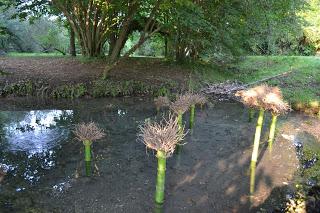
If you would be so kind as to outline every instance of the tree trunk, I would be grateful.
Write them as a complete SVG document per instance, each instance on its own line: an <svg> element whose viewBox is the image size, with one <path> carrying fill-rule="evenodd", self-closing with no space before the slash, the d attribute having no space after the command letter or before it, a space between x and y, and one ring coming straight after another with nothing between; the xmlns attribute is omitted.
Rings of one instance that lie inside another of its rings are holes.
<svg viewBox="0 0 320 213"><path fill-rule="evenodd" d="M108 56L112 57L111 56L113 51L116 43L117 38L116 40L116 35L117 34L113 33L109 36L109 45Z"/></svg>
<svg viewBox="0 0 320 213"><path fill-rule="evenodd" d="M76 56L76 52L75 39L75 34L73 29L71 27L70 30L70 55L72 56Z"/></svg>
<svg viewBox="0 0 320 213"><path fill-rule="evenodd" d="M166 35L164 38L165 50L164 54L165 58L168 58L168 39Z"/></svg>
<svg viewBox="0 0 320 213"><path fill-rule="evenodd" d="M118 38L117 38L115 43L113 47L112 48L112 52L110 58L111 62L114 62L119 58L121 51L125 44L129 34L129 30L131 19L129 16L130 21L128 19L122 28L120 33L119 34Z"/></svg>

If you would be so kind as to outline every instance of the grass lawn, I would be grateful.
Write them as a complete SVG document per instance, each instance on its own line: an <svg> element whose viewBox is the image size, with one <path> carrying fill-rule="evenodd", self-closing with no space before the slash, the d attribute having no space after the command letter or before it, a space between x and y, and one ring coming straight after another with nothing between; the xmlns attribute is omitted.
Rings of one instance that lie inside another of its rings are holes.
<svg viewBox="0 0 320 213"><path fill-rule="evenodd" d="M25 53L13 52L9 52L7 55L7 56L12 57L68 57L63 55L62 54L57 52L49 53Z"/></svg>
<svg viewBox="0 0 320 213"><path fill-rule="evenodd" d="M319 107L320 97L320 57L300 56L248 56L236 64L233 64L228 70L220 70L213 67L209 68L205 65L195 68L198 72L202 81L213 82L222 82L226 80L237 80L246 83L254 82L258 80L293 70L292 73L288 74L287 76L273 79L266 82L271 85L278 86L281 88L285 97L294 107L298 107L299 105L310 106L315 106Z"/></svg>

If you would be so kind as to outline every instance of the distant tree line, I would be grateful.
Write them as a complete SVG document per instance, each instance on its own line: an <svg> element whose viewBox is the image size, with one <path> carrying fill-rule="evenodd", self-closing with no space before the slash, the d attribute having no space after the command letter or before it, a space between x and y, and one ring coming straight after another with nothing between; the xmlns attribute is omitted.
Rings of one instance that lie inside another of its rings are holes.
<svg viewBox="0 0 320 213"><path fill-rule="evenodd" d="M111 62L117 61L121 55L125 57L138 53L158 56L162 54L168 58L180 61L203 59L219 61L223 61L241 54L260 54L264 55L283 54L312 55L320 48L319 29L319 21L314 20L320 9L320 0L247 0L243 1L235 0L223 0L219 1L203 0L74 0L0 0L0 6L4 12L0 17L0 47L5 46L7 40L15 41L17 50L27 50L19 40L27 40L35 36L32 32L27 35L20 35L16 27L25 27L18 24L17 19L32 22L46 33L38 33L41 38L35 39L42 51L59 51L66 54L67 50L74 56L77 49L83 56L94 57L108 55ZM10 21L11 17L14 21L15 28Z"/></svg>

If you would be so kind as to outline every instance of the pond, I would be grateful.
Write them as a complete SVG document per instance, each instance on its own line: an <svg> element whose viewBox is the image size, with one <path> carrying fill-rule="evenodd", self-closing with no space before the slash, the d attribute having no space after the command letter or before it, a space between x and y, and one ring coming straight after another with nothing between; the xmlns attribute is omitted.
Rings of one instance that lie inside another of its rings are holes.
<svg viewBox="0 0 320 213"><path fill-rule="evenodd" d="M73 101L51 101L27 99L17 100L9 100L0 105L0 164L5 174L0 186L0 212L153 212L156 171L156 158L153 152L146 149L142 143L137 142L138 127L148 118L155 118L157 114L151 98L117 98L115 99L84 99ZM285 127L300 115L292 114L281 118L280 123L281 129L275 142L272 153L268 151L266 145L262 143L259 161L256 172L256 190L254 198L250 204L249 193L250 174L249 169L255 124L247 122L249 113L240 103L224 102L210 105L204 109L196 109L196 126L187 136L181 153L173 155L167 162L167 171L165 205L157 211L172 212L241 212L255 211L260 208L271 210L286 198L293 190L290 186L294 181L299 162L297 151L291 138L293 132ZM72 130L75 123L94 121L106 131L106 137L93 143L93 158L94 165L92 177L86 177L83 158L83 144L75 139ZM262 141L266 141L268 133L266 125Z"/></svg>

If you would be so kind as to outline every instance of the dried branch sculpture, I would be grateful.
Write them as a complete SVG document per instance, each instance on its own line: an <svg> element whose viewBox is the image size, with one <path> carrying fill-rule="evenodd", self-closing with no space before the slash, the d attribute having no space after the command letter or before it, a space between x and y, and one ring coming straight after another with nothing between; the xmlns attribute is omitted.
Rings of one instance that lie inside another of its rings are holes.
<svg viewBox="0 0 320 213"><path fill-rule="evenodd" d="M91 148L92 142L100 139L104 137L105 135L104 131L97 126L94 122L89 122L91 123L85 123L77 124L73 132L75 135L77 140L82 141L85 147L85 155L86 171L86 175L90 177L91 171Z"/></svg>
<svg viewBox="0 0 320 213"><path fill-rule="evenodd" d="M201 107L205 104L207 103L207 99L204 95L200 94L190 94L191 103L190 110L190 127L188 128L192 129L194 125L195 115L195 109L196 105L200 105Z"/></svg>
<svg viewBox="0 0 320 213"><path fill-rule="evenodd" d="M177 115L178 119L178 124L180 129L183 129L183 115L187 110L188 112L189 107L191 106L193 102L192 98L192 94L191 93L187 93L183 95L178 95L176 101L171 103L170 106L171 111L175 114Z"/></svg>
<svg viewBox="0 0 320 213"><path fill-rule="evenodd" d="M287 113L290 109L290 107L288 103L283 100L283 96L280 89L277 87L272 87L274 88L270 88L270 91L266 96L264 100L266 110L270 111L272 115L272 120L271 122L269 135L268 142L270 150L272 149L272 147L275 136L276 127L277 119L279 115Z"/></svg>
<svg viewBox="0 0 320 213"><path fill-rule="evenodd" d="M166 96L160 96L154 99L154 103L156 107L157 111L158 114L160 110L160 109L166 107L168 107L170 105L170 101L168 97Z"/></svg>
<svg viewBox="0 0 320 213"><path fill-rule="evenodd" d="M280 89L277 87L270 87L266 85L261 85L247 90L237 91L236 96L240 97L242 103L250 108L259 109L259 114L257 122L255 135L252 155L250 169L251 169L250 188L250 192L251 196L254 192L255 178L255 171L258 155L261 134L263 123L264 118L264 114L266 110L272 112L272 120L270 128L269 138L268 142L271 149L274 138L276 126L277 116L280 114L287 112L290 108L288 104L284 101Z"/></svg>
<svg viewBox="0 0 320 213"><path fill-rule="evenodd" d="M177 144L179 144L183 139L185 135L184 133L181 133L181 130L178 125L178 118L169 115L169 119L163 119L160 123L156 123L146 122L145 125L140 127L140 132L138 135L138 140L144 143L147 148L157 151L158 164L157 175L156 187L155 200L156 203L161 205L164 201L165 178L166 164L166 158L170 157L173 153Z"/></svg>

